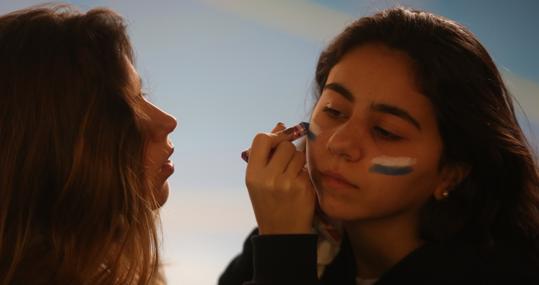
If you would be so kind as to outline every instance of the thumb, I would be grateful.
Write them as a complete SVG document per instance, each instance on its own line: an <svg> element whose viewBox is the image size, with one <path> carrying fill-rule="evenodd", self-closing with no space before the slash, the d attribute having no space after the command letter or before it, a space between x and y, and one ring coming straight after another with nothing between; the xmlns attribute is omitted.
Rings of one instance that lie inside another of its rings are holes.
<svg viewBox="0 0 539 285"><path fill-rule="evenodd" d="M279 121L273 129L272 129L271 133L276 133L285 129L285 127L284 123L280 122Z"/></svg>

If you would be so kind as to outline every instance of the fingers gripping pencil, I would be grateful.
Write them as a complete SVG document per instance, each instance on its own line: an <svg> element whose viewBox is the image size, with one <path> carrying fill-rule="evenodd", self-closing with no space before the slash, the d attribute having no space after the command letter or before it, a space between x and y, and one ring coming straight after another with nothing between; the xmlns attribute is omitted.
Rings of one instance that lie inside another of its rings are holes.
<svg viewBox="0 0 539 285"><path fill-rule="evenodd" d="M306 135L309 135L309 123L305 122L302 122L292 127L286 129L281 132L288 136L288 141L294 141ZM241 153L241 158L245 161L247 162L249 157L249 150L246 150Z"/></svg>

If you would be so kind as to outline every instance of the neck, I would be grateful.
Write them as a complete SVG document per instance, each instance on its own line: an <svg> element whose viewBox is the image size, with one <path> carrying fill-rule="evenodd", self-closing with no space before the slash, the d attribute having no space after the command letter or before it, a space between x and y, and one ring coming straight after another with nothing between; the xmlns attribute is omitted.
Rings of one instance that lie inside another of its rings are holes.
<svg viewBox="0 0 539 285"><path fill-rule="evenodd" d="M411 217L404 215L399 215L380 219L365 221L352 221L343 223L344 228L349 238L356 262L357 271L357 275L362 278L377 278L390 268L423 244L422 240L418 237L417 230L417 216Z"/></svg>

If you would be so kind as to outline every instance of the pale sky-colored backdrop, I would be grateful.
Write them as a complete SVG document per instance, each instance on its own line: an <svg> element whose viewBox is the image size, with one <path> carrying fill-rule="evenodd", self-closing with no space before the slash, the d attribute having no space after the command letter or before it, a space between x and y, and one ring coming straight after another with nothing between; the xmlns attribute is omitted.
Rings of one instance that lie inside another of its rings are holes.
<svg viewBox="0 0 539 285"><path fill-rule="evenodd" d="M371 0L354 1L332 0L214 0L140 1L99 0L95 1L66 1L84 10L96 7L110 7L125 17L136 53L136 64L151 100L178 119L179 127L171 136L175 146L174 159L177 171L170 180L171 194L169 201L162 209L163 239L163 252L169 284L215 284L219 275L232 257L239 252L246 235L256 225L244 184L245 163L240 159L240 152L249 146L255 132L270 130L278 120L291 125L308 118L315 63L320 52L331 38L357 17L399 4L429 10L461 22L475 33L491 53L528 117L521 120L531 140L537 145L539 132L539 18L535 15L539 8L539 1L525 1L409 0L405 1ZM28 0L0 0L0 14L43 2Z"/></svg>

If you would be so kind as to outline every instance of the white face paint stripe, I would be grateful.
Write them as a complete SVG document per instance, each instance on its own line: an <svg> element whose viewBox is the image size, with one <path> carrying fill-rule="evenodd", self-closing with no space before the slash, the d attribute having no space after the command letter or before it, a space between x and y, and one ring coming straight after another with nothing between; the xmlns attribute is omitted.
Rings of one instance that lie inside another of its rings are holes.
<svg viewBox="0 0 539 285"><path fill-rule="evenodd" d="M384 156L380 156L373 159L372 160L373 165L369 169L369 171L385 175L397 176L409 174L413 171L412 165L416 163L416 159L408 157L398 157Z"/></svg>
<svg viewBox="0 0 539 285"><path fill-rule="evenodd" d="M413 165L417 162L415 158L405 157L398 157L384 156L380 156L372 159L372 163L374 164L391 167L408 167Z"/></svg>

